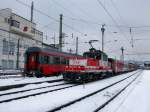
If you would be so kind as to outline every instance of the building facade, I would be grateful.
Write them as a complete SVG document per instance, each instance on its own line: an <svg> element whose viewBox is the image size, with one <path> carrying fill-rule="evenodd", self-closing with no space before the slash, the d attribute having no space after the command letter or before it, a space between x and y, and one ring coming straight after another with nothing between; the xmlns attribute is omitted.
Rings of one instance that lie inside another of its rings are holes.
<svg viewBox="0 0 150 112"><path fill-rule="evenodd" d="M3 69L13 69L20 68L18 69L24 68L24 54L27 48L30 47L35 46L42 47L43 41L43 32L40 31L36 29L36 24L16 14L11 11L11 9L3 9L1 10L0 11L0 68Z"/></svg>

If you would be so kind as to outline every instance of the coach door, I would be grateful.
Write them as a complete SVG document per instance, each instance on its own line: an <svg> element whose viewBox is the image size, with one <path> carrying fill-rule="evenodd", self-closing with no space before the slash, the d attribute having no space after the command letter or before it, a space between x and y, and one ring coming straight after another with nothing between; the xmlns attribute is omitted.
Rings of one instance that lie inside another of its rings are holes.
<svg viewBox="0 0 150 112"><path fill-rule="evenodd" d="M31 54L29 54L29 57L28 60L29 58L28 63L30 69L36 69L37 61L37 54L35 53Z"/></svg>

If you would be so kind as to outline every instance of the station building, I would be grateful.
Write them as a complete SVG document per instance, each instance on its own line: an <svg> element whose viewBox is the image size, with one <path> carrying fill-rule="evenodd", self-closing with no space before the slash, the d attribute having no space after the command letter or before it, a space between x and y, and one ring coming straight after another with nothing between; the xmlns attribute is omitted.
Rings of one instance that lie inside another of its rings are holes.
<svg viewBox="0 0 150 112"><path fill-rule="evenodd" d="M11 9L4 9L0 10L0 69L15 69L18 67L19 69L24 68L24 54L27 48L30 47L35 46L42 47L43 45L43 32L40 31L36 29L36 24L14 13L13 13Z"/></svg>

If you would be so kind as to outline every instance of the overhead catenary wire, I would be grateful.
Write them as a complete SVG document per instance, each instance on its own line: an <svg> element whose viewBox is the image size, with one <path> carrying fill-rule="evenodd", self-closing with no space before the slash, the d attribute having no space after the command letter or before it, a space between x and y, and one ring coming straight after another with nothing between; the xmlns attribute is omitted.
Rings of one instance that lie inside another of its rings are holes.
<svg viewBox="0 0 150 112"><path fill-rule="evenodd" d="M75 18L72 16L62 16L64 17L72 20L77 19L82 21L82 23L90 24L87 22L83 22L86 21L82 19L78 16L80 15L73 14L75 13L73 12L67 8L65 7L55 0L52 0L52 2L53 2L57 5L59 6L71 15L77 16L77 18ZM74 29L71 25L71 27L65 24L67 26L72 29L76 31L76 29ZM81 12L86 13L84 11ZM80 8L80 10L81 10L81 9ZM86 14L85 13L85 15L86 15ZM95 27L95 29L96 29L96 28ZM78 32L78 31L77 30L77 32ZM82 32L81 31L81 33L82 33Z"/></svg>
<svg viewBox="0 0 150 112"><path fill-rule="evenodd" d="M140 53L127 53L124 55L150 55L150 52L142 52Z"/></svg>
<svg viewBox="0 0 150 112"><path fill-rule="evenodd" d="M56 22L58 22L60 21L55 18L43 12L42 11L35 8L34 9L35 11L41 14L46 16ZM29 8L31 7L31 6L19 0L16 0L17 2Z"/></svg>
<svg viewBox="0 0 150 112"><path fill-rule="evenodd" d="M63 16L64 17L69 18L73 20L83 22L89 24L101 25L104 23L94 22L96 21L91 21L84 19L77 18L73 17ZM139 26L133 26L129 25L131 26L123 25L119 25L116 27L124 28L132 28L136 29L145 28L150 28L150 25L149 25L143 26L145 25L141 26L143 25ZM27 7L30 8L30 5L26 4L25 3L20 1L21 0L15 0L18 2ZM115 25L105 23L108 27L115 27L117 26ZM0 13L0 16L3 17L8 17L6 16L1 15L4 13ZM54 19L55 23L57 20L58 23L59 21L60 20ZM47 25L43 25L43 27L46 26L48 26L48 23ZM150 31L148 30L142 30L145 31ZM1 10L3 10L2 8ZM23 3L24 4L22 4L22 3ZM39 13L40 13L40 12L39 11ZM52 18L53 18L53 17L52 16ZM38 22L38 24L39 24L39 23ZM42 25L41 24L41 26L42 26ZM56 21L55 21L55 20L56 20Z"/></svg>
<svg viewBox="0 0 150 112"><path fill-rule="evenodd" d="M103 4L100 0L97 0L98 3L104 10L114 23L119 30L122 34L127 40L127 42L128 40L130 45L130 42L124 34L120 28L119 26L118 28L118 23L116 21L110 13Z"/></svg>
<svg viewBox="0 0 150 112"><path fill-rule="evenodd" d="M110 0L112 4L114 7L114 8L119 16L120 20L127 26L128 26L124 19L121 15L118 8L114 2L113 0Z"/></svg>
<svg viewBox="0 0 150 112"><path fill-rule="evenodd" d="M74 15L78 17L78 18L73 17L69 16L62 16L69 19L70 19L74 21L77 21L88 24L89 26L89 22L86 21L88 20L84 20L82 19L77 15L76 15L70 10L65 7L58 2L55 1L57 0L52 0L55 4L61 7L62 9L67 10L65 11L70 13L70 15ZM88 15L83 9L82 11L80 7L78 7L78 10L80 10L80 12L84 13L84 15L88 16ZM71 0L70 3L72 3ZM95 26L94 29L96 29ZM68 26L68 25L67 24L67 26ZM69 27L70 27L70 26L69 25ZM72 28L73 28L73 27L72 26Z"/></svg>
<svg viewBox="0 0 150 112"><path fill-rule="evenodd" d="M92 17L93 20L93 16L91 16L89 16L89 14L89 13L84 10L84 9L80 7L75 3L71 0L69 0L68 3L72 4L70 5L74 5L78 8L75 8L78 10L87 17L89 18L90 17L91 18ZM99 21L104 22L102 20ZM90 15L91 15L93 14L91 13Z"/></svg>
<svg viewBox="0 0 150 112"><path fill-rule="evenodd" d="M45 13L38 9L34 8L33 10L34 10L39 13L43 15L56 22L59 23L59 20ZM62 24L70 29L74 30L74 31L82 34L85 34L80 31L65 23ZM30 5L27 4L19 0L16 0L17 2L29 8L30 8Z"/></svg>
<svg viewBox="0 0 150 112"><path fill-rule="evenodd" d="M66 12L70 15L76 15L74 13L62 5L60 5L62 4L58 2L55 0L50 0L61 8L65 10L66 10Z"/></svg>
<svg viewBox="0 0 150 112"><path fill-rule="evenodd" d="M56 22L58 22L60 21L55 18L39 10L34 8L34 10L43 15L46 16ZM85 22L89 24L90 23L97 24L98 25L102 25L100 24L97 22L98 23L90 21L76 18L72 18L72 20L77 20L81 22ZM64 26L68 27L68 28L73 30L79 33L83 34L85 34L80 31L65 23L64 24L63 22ZM117 26L112 25L108 24L106 25L109 27L118 27L119 29L123 27L126 28L130 28L130 26L118 25L117 23ZM16 0L16 1L25 6L29 8L30 8L30 5L27 4L19 0ZM150 27L150 26L131 26L131 28L137 28L146 27ZM80 9L82 8L78 7L79 10L86 15L88 14L86 13L84 13L86 12ZM112 20L116 23L114 19ZM121 29L120 31L122 32ZM66 17L65 15L64 17Z"/></svg>

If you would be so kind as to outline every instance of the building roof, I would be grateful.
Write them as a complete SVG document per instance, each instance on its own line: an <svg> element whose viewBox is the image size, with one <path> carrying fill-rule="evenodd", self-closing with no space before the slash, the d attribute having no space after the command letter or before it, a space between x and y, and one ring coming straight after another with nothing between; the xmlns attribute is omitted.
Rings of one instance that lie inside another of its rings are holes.
<svg viewBox="0 0 150 112"><path fill-rule="evenodd" d="M28 19L21 16L17 14L12 12L12 14L17 16L29 22L31 22L31 23L36 25L36 23L34 22L32 22Z"/></svg>

